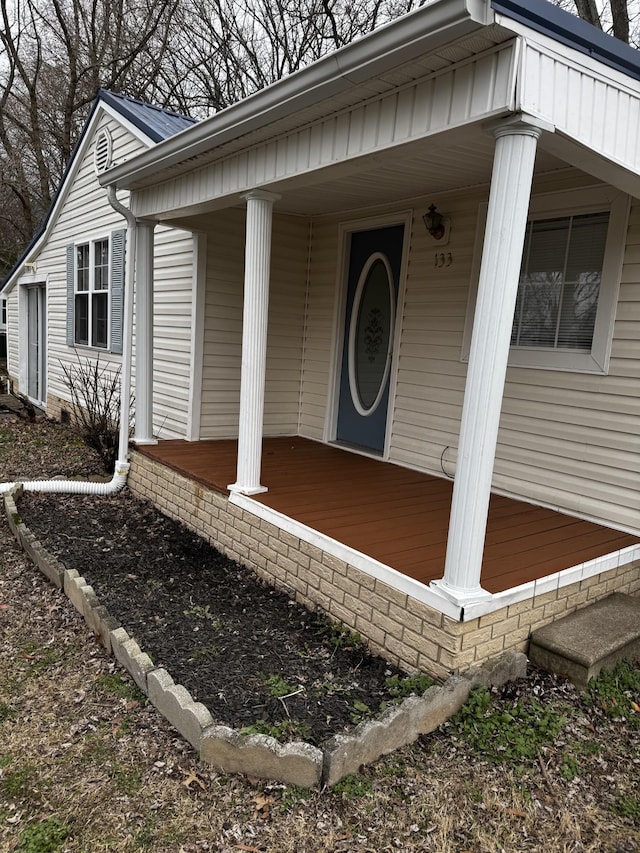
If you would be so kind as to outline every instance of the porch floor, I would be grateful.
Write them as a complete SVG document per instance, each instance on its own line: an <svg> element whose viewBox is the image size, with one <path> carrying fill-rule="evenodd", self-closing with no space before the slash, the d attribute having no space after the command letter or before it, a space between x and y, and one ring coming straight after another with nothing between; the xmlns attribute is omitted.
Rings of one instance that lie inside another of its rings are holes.
<svg viewBox="0 0 640 853"><path fill-rule="evenodd" d="M261 482L270 490L254 499L425 584L443 575L452 488L452 482L299 437L264 438ZM638 543L638 537L507 497L492 495L490 506L481 582L486 591L497 593ZM227 485L236 480L237 441L231 440L211 440L196 442L165 440L155 445L137 447L137 451L216 491L228 493Z"/></svg>

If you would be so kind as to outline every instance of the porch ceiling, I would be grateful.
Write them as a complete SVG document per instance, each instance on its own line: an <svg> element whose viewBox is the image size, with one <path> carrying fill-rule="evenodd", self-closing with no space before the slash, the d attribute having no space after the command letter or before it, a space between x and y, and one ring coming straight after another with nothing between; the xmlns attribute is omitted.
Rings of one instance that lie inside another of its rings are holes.
<svg viewBox="0 0 640 853"><path fill-rule="evenodd" d="M438 194L490 183L495 142L492 135L479 125L470 125L402 146L400 157L397 149L387 150L378 154L366 156L289 179L270 183L268 189L282 196L275 206L278 212L306 216L338 213L400 202L421 196ZM169 221L179 226L194 228L196 216L230 206L227 196L189 209L186 216L172 217ZM548 152L541 143L536 157L536 175L568 168L567 162Z"/></svg>
<svg viewBox="0 0 640 853"><path fill-rule="evenodd" d="M452 482L298 437L263 439L262 481L270 488L268 492L253 499L424 584L443 576L452 488ZM490 593L501 592L593 560L639 542L636 537L548 509L493 494L490 507L481 582ZM214 490L226 493L226 485L236 479L237 442L232 440L193 442L171 440L138 449L141 453Z"/></svg>

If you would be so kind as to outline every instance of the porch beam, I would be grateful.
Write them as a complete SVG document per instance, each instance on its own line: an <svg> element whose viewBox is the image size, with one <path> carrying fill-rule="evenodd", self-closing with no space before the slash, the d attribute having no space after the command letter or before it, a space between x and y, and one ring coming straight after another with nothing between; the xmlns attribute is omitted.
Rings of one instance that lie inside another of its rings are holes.
<svg viewBox="0 0 640 853"><path fill-rule="evenodd" d="M458 454L443 579L433 582L434 587L451 600L462 605L490 596L481 588L480 580L492 479L512 327L525 234L537 143L543 130L554 130L551 126L533 117L516 114L492 128L496 141L484 243L464 398Z"/></svg>
<svg viewBox="0 0 640 853"><path fill-rule="evenodd" d="M249 495L268 491L261 483L262 441L264 410L271 243L273 204L280 197L270 192L255 190L243 197L247 203L246 226L241 375L237 466L236 482L228 486L230 491Z"/></svg>
<svg viewBox="0 0 640 853"><path fill-rule="evenodd" d="M135 337L136 341L135 358L136 371L135 378L135 416L134 443L142 445L157 443L153 434L153 320L154 310L153 287L154 251L154 233L155 223L148 221L137 221L135 298L136 310Z"/></svg>

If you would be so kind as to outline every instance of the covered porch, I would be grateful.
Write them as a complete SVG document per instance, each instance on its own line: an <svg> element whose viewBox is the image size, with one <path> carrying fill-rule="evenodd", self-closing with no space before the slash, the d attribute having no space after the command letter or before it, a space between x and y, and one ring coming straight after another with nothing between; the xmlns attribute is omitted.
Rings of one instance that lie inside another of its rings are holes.
<svg viewBox="0 0 640 853"><path fill-rule="evenodd" d="M269 490L253 496L252 500L425 586L443 577L453 481L391 464L340 448L298 437L264 438L262 453L262 480ZM640 555L640 540L632 535L513 498L491 494L480 586L493 595L529 586L533 592L536 583L569 570L572 581L578 572L587 576L603 565L624 563L630 556L619 553L627 549ZM195 441L169 440L138 448L142 454L222 495L229 496L227 485L235 479L237 463L237 440Z"/></svg>
<svg viewBox="0 0 640 853"><path fill-rule="evenodd" d="M133 488L305 603L325 609L403 667L450 671L527 643L531 629L614 591L637 591L640 563L637 470L637 254L640 178L635 157L620 149L629 124L575 122L572 107L587 92L602 92L603 115L628 115L617 106L632 84L598 58L556 46L537 18L526 27L486 4L437 0L355 44L275 85L133 161L116 166L102 179L111 187L130 190L136 225L136 409L132 474ZM156 441L154 384L170 390L171 378L153 370L154 225L168 224L194 233L192 340L187 441ZM580 326L579 298L559 308L574 220L600 218L598 261L576 261L575 281L602 281L602 296L586 298L590 327L581 339L544 341L546 317L571 317L571 330ZM532 311L530 336L512 341L526 236L543 222L539 266L531 273L543 307ZM565 234L556 258L546 234ZM573 41L571 16L562 19L562 39ZM640 105L640 87L634 75L633 105ZM344 450L344 444L366 449L368 456Z"/></svg>

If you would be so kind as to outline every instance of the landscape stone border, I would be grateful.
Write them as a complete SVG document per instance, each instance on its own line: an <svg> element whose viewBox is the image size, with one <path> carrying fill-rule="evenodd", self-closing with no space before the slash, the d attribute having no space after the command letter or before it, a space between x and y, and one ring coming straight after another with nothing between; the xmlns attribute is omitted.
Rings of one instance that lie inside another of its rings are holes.
<svg viewBox="0 0 640 853"><path fill-rule="evenodd" d="M526 675L527 657L519 652L509 652L462 675L453 675L443 684L429 687L422 696L410 696L397 705L391 705L375 718L362 721L351 733L334 735L319 748L302 741L282 744L270 736L259 734L245 735L226 726L216 724L207 708L201 702L196 702L185 687L176 683L165 669L157 666L120 624L99 602L94 590L75 569L68 569L45 549L21 519L17 507L23 486L19 484L4 495L4 505L10 528L19 544L41 571L58 589L62 589L84 619L89 629L130 675L139 688L156 708L197 751L202 762L214 766L222 771L275 780L300 787L331 786L362 767L434 730L462 707L474 686L499 686Z"/></svg>

